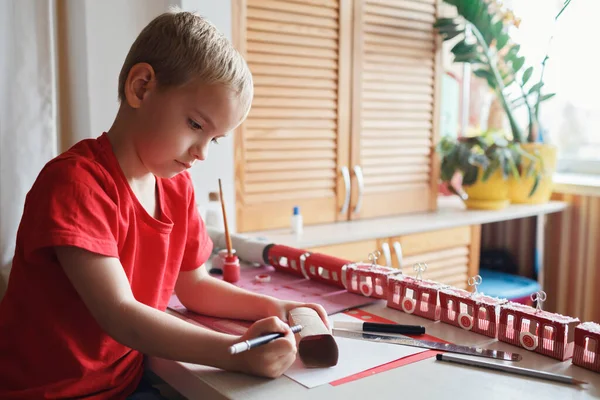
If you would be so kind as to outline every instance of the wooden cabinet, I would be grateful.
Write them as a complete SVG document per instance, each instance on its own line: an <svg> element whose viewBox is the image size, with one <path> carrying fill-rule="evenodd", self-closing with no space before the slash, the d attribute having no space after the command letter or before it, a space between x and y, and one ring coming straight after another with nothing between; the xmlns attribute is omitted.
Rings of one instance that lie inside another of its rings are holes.
<svg viewBox="0 0 600 400"><path fill-rule="evenodd" d="M417 275L412 266L418 263L427 263L427 269L423 274L424 278L465 289L467 288L467 280L478 273L481 233L481 225L473 225L406 235L397 237L377 239L312 248L308 250L355 261L369 261L368 254L379 249L381 255L377 261L378 264L401 268L403 273L412 276ZM388 255L386 249L390 249Z"/></svg>
<svg viewBox="0 0 600 400"><path fill-rule="evenodd" d="M433 147L437 134L439 77L441 73L439 43L432 26L438 8L436 0L407 1L402 0L233 0L233 41L245 56L254 77L255 97L248 118L235 134L236 213L238 232L288 227L293 206L300 206L306 225L421 211L434 210L438 176Z"/></svg>
<svg viewBox="0 0 600 400"><path fill-rule="evenodd" d="M234 36L235 45L243 52L253 74L255 89L255 97L248 118L235 135L235 156L237 227L240 232L289 226L293 206L300 205L305 224L324 223L347 219L347 214L339 212L350 188L346 186L340 171L348 167L350 85L351 3L347 1L334 1L234 0L234 14L233 25L240 28Z"/></svg>
<svg viewBox="0 0 600 400"><path fill-rule="evenodd" d="M441 71L437 39L432 27L437 13L435 0L408 1L404 0L371 1L359 0L354 2L353 37L352 124L350 153L350 164L354 173L353 191L350 214L351 219L376 217L435 209L438 177L436 159L432 151L437 136L439 75Z"/></svg>

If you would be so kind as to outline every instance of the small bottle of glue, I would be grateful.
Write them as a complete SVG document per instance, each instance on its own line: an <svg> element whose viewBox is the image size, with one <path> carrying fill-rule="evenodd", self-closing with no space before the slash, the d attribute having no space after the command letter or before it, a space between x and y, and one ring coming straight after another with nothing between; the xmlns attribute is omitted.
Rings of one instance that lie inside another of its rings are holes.
<svg viewBox="0 0 600 400"><path fill-rule="evenodd" d="M291 227L292 233L296 234L297 235L301 235L303 231L303 219L301 213L300 215L300 210L299 206L294 206L293 210L293 214L291 217Z"/></svg>
<svg viewBox="0 0 600 400"><path fill-rule="evenodd" d="M240 265L239 258L235 255L233 251L232 251L231 255L225 253L224 259L222 264L223 274L223 280L230 283L234 283L240 280Z"/></svg>

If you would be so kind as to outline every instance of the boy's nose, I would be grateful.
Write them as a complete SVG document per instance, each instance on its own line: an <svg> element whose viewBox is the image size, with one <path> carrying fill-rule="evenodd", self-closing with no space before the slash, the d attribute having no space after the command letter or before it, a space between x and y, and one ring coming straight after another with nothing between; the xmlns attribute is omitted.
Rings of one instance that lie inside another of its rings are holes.
<svg viewBox="0 0 600 400"><path fill-rule="evenodd" d="M193 147L190 152L193 157L195 160L204 161L206 158L208 151L208 146L206 143L205 145L201 145Z"/></svg>

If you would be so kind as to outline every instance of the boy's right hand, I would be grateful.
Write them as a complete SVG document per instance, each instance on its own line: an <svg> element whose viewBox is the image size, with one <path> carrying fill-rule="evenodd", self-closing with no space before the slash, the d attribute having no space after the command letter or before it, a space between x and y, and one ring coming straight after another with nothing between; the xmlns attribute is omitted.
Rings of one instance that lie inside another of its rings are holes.
<svg viewBox="0 0 600 400"><path fill-rule="evenodd" d="M233 356L239 369L243 372L255 375L271 378L276 378L282 375L292 364L295 360L297 351L296 342L294 335L287 324L277 317L269 317L255 322L239 340L243 341L267 334L272 333L284 333L285 335L266 344L235 355Z"/></svg>

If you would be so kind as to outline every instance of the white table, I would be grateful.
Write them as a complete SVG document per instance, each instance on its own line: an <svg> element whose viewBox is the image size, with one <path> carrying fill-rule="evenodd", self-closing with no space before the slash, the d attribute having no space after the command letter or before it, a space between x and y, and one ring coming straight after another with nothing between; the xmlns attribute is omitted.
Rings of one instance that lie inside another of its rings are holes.
<svg viewBox="0 0 600 400"><path fill-rule="evenodd" d="M284 376L278 379L271 380L222 371L213 368L155 358L149 358L149 368L181 394L190 399L235 399L254 400L283 399L287 400L304 399L318 400L323 399L395 399L471 399L475 400L490 399L506 400L511 399L600 399L600 374L572 365L570 360L563 362L477 334L439 322L435 322L385 307L384 301L363 308L364 310L399 323L424 325L428 333L454 343L491 348L523 354L523 360L512 365L569 375L591 383L581 388L574 386L498 372L455 365L436 361L431 358L337 386L325 385L309 389Z"/></svg>

